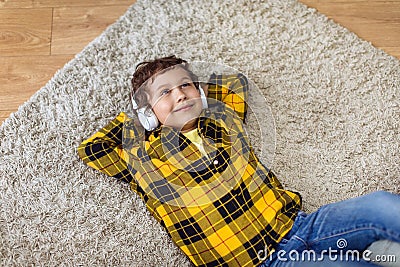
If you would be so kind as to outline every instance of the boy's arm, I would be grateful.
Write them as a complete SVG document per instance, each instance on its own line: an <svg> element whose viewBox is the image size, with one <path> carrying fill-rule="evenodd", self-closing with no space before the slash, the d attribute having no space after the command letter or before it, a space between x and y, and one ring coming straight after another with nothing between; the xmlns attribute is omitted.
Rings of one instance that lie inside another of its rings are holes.
<svg viewBox="0 0 400 267"><path fill-rule="evenodd" d="M136 171L129 168L126 162L127 157L126 152L123 148L129 147L128 142L139 136L138 130L125 113L121 112L118 116L107 125L94 134L89 138L81 143L78 147L78 153L81 159L89 166L106 174L106 175L114 177L130 184L131 189L139 195L145 202L149 210L160 223L162 220L154 210L154 206L153 201L149 201L150 197L139 187L131 171ZM124 136L129 136L129 140L124 140Z"/></svg>
<svg viewBox="0 0 400 267"><path fill-rule="evenodd" d="M79 145L77 150L80 157L87 165L104 173L109 176L111 176L128 183L132 181L132 175L128 168L123 156L122 139L124 121L128 118L126 114L122 112L113 120L108 124Z"/></svg>
<svg viewBox="0 0 400 267"><path fill-rule="evenodd" d="M220 75L212 74L208 83L208 97L213 98L224 103L234 109L241 119L244 121L246 115L247 109L248 91L248 87L249 87L247 78L243 74L239 73L235 75Z"/></svg>

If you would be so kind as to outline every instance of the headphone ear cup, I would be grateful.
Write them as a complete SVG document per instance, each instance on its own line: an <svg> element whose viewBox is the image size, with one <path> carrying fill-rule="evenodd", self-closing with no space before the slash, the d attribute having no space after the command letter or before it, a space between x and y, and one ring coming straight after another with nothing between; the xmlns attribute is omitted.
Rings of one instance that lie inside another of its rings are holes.
<svg viewBox="0 0 400 267"><path fill-rule="evenodd" d="M148 131L152 131L153 130L157 127L159 123L157 118L153 111L147 107L143 107L137 110L138 118L143 127Z"/></svg>

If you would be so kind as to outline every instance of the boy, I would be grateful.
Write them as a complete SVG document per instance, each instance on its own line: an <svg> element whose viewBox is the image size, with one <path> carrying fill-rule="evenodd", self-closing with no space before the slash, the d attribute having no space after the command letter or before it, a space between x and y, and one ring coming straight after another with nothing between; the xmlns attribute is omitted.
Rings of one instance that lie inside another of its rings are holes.
<svg viewBox="0 0 400 267"><path fill-rule="evenodd" d="M260 163L248 142L242 123L246 117L248 86L246 77L240 74L231 76L212 75L207 85L203 88L184 60L172 56L138 64L132 79L132 102L140 123L146 130L143 135L137 121L132 121L123 112L109 124L80 145L78 149L79 156L90 166L116 178L130 183L133 190L144 200L149 211L160 222L174 242L196 266L257 266L261 264L268 266L287 266L298 263L281 261L274 255L273 250L303 250L310 248L319 253L340 238L348 238L356 249L362 250L375 240L382 239L400 240L400 202L398 196L387 193L380 193L323 208L318 212L308 215L301 211L301 198L299 194L284 189L273 173ZM370 212L380 213L380 219L371 219ZM398 210L389 212L386 207L390 205ZM358 216L349 221L349 214ZM344 218L336 224L335 218ZM368 210L358 209L359 204ZM381 199L378 203L374 200L377 196ZM368 233L368 238L360 239ZM341 212L335 212L339 207Z"/></svg>

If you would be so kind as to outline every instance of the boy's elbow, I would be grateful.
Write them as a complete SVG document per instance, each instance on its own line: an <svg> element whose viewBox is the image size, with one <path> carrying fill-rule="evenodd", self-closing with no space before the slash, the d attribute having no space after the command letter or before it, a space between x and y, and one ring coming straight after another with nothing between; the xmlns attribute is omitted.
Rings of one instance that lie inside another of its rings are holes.
<svg viewBox="0 0 400 267"><path fill-rule="evenodd" d="M246 76L242 73L238 73L237 76L237 77L242 85L243 86L248 86L248 80Z"/></svg>
<svg viewBox="0 0 400 267"><path fill-rule="evenodd" d="M240 73L238 75L238 79L241 85L242 90L245 98L248 98L247 97L247 96L249 88L249 83L248 79L244 74ZM246 100L248 99L244 99Z"/></svg>
<svg viewBox="0 0 400 267"><path fill-rule="evenodd" d="M87 164L96 160L97 158L96 154L97 155L99 155L99 152L103 151L105 152L110 148L103 143L96 143L92 141L86 140L81 143L77 148L77 152L79 157L83 160L83 162Z"/></svg>
<svg viewBox="0 0 400 267"><path fill-rule="evenodd" d="M88 155L87 150L87 144L84 142L80 144L77 148L77 153L80 159L81 158L86 164L88 160L87 160L90 155Z"/></svg>

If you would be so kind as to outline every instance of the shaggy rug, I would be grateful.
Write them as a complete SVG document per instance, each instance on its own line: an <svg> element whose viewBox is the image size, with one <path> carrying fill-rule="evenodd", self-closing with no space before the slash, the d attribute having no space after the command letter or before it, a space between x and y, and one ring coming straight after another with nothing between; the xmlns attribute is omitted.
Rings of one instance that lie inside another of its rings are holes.
<svg viewBox="0 0 400 267"><path fill-rule="evenodd" d="M400 124L400 61L377 49L315 11L293 0L281 1L189 1L138 0L126 13L63 68L39 91L4 122L0 129L0 266L39 265L53 266L64 265L189 266L188 261L169 239L167 235L146 210L141 200L131 192L128 186L107 177L83 164L77 156L76 148L80 142L91 135L122 111L130 112L129 97L129 80L136 64L147 59L174 54L185 59L219 63L239 70L258 86L274 118L275 130L273 159L264 159L288 189L301 192L306 210L312 211L324 204L345 199L381 189L399 193L400 175ZM250 135L253 126L248 124Z"/></svg>

